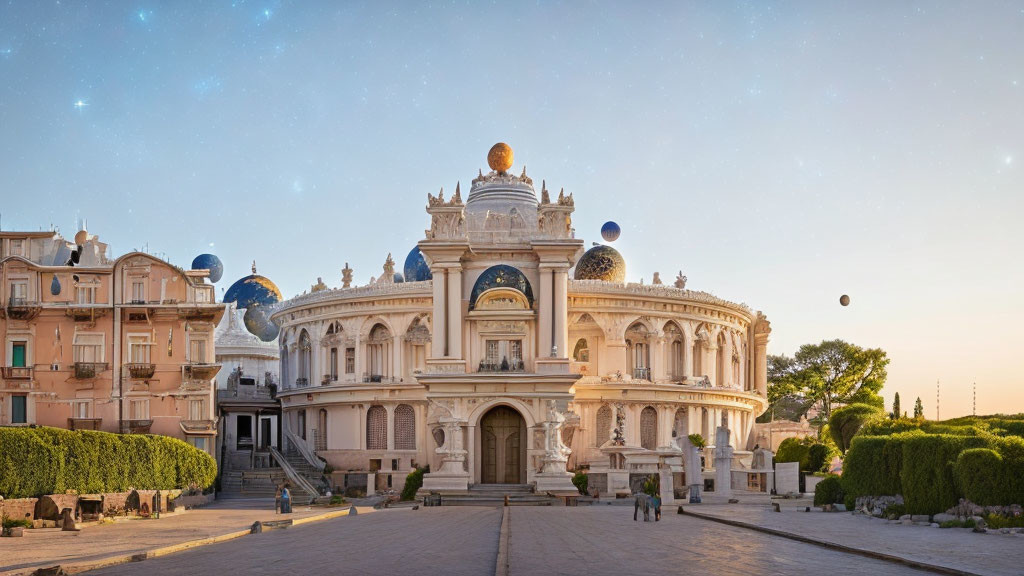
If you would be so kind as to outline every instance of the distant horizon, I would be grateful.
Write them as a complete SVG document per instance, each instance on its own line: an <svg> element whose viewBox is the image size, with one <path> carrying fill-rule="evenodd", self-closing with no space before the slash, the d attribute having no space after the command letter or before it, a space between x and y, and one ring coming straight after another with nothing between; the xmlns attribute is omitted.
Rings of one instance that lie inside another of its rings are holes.
<svg viewBox="0 0 1024 576"><path fill-rule="evenodd" d="M792 355L800 345L836 338L887 351L892 363L883 393L888 410L897 391L906 405L921 396L927 418L935 419L935 381L942 380L942 419L971 414L973 381L978 383L978 414L1024 413L1022 302L1024 231L1016 221L1024 211L1024 91L1024 11L1011 5L934 3L923 7L895 4L655 4L529 5L410 7L269 0L188 7L153 0L142 5L8 4L0 7L0 185L4 199L0 229L34 231L54 223L67 238L76 219L86 219L115 256L143 246L186 269L198 253L218 254L226 268L218 294L255 265L290 298L321 278L335 288L348 261L359 285L379 275L390 251L398 269L427 226L425 195L472 181L494 142L507 142L515 152L514 170L575 195L575 231L588 248L607 219L620 223L623 236L612 245L627 258L627 281L649 283L655 270L668 285L681 269L689 287L764 311L773 326L768 353Z"/></svg>

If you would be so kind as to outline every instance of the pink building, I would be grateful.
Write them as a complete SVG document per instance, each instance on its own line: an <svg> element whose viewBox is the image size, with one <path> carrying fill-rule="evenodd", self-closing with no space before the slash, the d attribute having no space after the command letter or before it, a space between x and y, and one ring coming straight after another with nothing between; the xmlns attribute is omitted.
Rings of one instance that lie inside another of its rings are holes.
<svg viewBox="0 0 1024 576"><path fill-rule="evenodd" d="M131 252L111 261L107 256L107 245L83 230L71 242L52 232L0 232L0 336L4 345L0 351L0 425L36 425L130 433L151 433L177 437L212 454L215 432L215 378L221 366L214 361L214 330L225 309L215 302L214 286L206 282L207 270L183 270L147 253Z"/></svg>

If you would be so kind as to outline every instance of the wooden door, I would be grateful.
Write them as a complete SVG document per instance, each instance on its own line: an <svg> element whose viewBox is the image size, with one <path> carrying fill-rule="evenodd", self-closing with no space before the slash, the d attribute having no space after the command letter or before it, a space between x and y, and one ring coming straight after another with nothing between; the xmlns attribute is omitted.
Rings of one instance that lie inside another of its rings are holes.
<svg viewBox="0 0 1024 576"><path fill-rule="evenodd" d="M482 448L482 459L481 463L482 483L518 483L522 481L521 475L522 463L521 455L523 419L515 410L505 406L499 406L487 413L481 421Z"/></svg>

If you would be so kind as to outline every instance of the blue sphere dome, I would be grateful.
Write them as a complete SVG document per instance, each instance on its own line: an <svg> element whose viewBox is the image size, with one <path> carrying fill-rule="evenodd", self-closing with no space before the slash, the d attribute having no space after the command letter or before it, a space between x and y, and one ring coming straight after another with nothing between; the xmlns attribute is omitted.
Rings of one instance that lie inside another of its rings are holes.
<svg viewBox="0 0 1024 576"><path fill-rule="evenodd" d="M409 253L404 264L404 280L407 282L416 282L430 280L432 279L432 274L429 267L426 263L423 255L417 245Z"/></svg>
<svg viewBox="0 0 1024 576"><path fill-rule="evenodd" d="M604 240L610 242L617 240L621 233L621 228L615 221L609 221L604 223L601 229L601 235Z"/></svg>
<svg viewBox="0 0 1024 576"><path fill-rule="evenodd" d="M224 303L235 302L240 309L246 309L256 306L270 306L279 302L283 299L280 291L274 283L265 277L253 274L240 279L230 286L224 296Z"/></svg>
<svg viewBox="0 0 1024 576"><path fill-rule="evenodd" d="M242 320L247 330L265 342L271 342L275 340L280 332L279 328L274 322L270 320L270 311L267 309L258 305L247 308Z"/></svg>
<svg viewBox="0 0 1024 576"><path fill-rule="evenodd" d="M212 283L216 283L222 278L224 269L222 261L217 256L210 254L201 254L192 261L192 270L205 269L209 269L209 278Z"/></svg>
<svg viewBox="0 0 1024 576"><path fill-rule="evenodd" d="M403 274L399 272L395 272L393 276L393 282L396 283L401 283L405 282Z"/></svg>

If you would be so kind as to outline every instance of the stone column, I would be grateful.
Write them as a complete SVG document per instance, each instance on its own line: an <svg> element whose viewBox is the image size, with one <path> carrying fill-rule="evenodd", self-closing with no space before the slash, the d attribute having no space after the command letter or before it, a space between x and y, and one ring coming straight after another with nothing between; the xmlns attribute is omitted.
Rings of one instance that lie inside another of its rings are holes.
<svg viewBox="0 0 1024 576"><path fill-rule="evenodd" d="M702 366L704 374L707 375L712 386L718 386L717 375L717 356L718 348L717 344L704 346L704 357L702 360Z"/></svg>
<svg viewBox="0 0 1024 576"><path fill-rule="evenodd" d="M551 324L554 312L552 308L554 297L553 283L554 273L553 268L541 265L539 272L539 294L540 298L537 331L538 348L537 353L537 358L551 358L552 345L556 343L552 341L552 331ZM561 348L558 353L563 354Z"/></svg>
<svg viewBox="0 0 1024 576"><path fill-rule="evenodd" d="M754 382L756 393L766 398L767 392L767 365L766 348L768 340L768 333L763 334L756 334L755 339Z"/></svg>
<svg viewBox="0 0 1024 576"><path fill-rule="evenodd" d="M365 368L364 363L364 352L362 348L361 335L357 332L355 336L354 348L355 352L355 372L354 376L356 382L361 382Z"/></svg>
<svg viewBox="0 0 1024 576"><path fill-rule="evenodd" d="M699 434L703 435L703 432L700 427L701 425L701 415L699 407L691 405L687 408L688 412L688 434Z"/></svg>
<svg viewBox="0 0 1024 576"><path fill-rule="evenodd" d="M728 335L725 339L725 343L723 355L723 364L722 368L724 372L722 376L722 382L725 387L733 387L732 355L732 339Z"/></svg>
<svg viewBox="0 0 1024 576"><path fill-rule="evenodd" d="M568 338L567 289L568 279L567 268L562 267L554 270L553 275L554 287L552 312L554 319L554 328L555 340L552 344L557 347L556 358L567 359L571 353L568 349Z"/></svg>
<svg viewBox="0 0 1024 576"><path fill-rule="evenodd" d="M462 277L461 268L448 268L448 310L447 323L450 328L448 332L448 347L449 356L453 358L464 358L462 346Z"/></svg>
<svg viewBox="0 0 1024 576"><path fill-rule="evenodd" d="M692 340L684 337L682 344L682 363L683 361L682 372L683 376L688 378L693 376Z"/></svg>
<svg viewBox="0 0 1024 576"><path fill-rule="evenodd" d="M660 380L663 381L667 379L667 366L666 341L664 335L660 335L649 337L650 347L650 372L652 381L656 382Z"/></svg>
<svg viewBox="0 0 1024 576"><path fill-rule="evenodd" d="M392 369L392 376L397 379L401 380L404 379L405 373L403 369L404 343L404 334L402 335L393 335L392 352L392 358L393 362Z"/></svg>
<svg viewBox="0 0 1024 576"><path fill-rule="evenodd" d="M387 426L386 433L387 443L386 441L387 450L391 451L395 449L394 426L394 415L395 405L389 403L384 405L387 417ZM385 467L382 461L382 469Z"/></svg>
<svg viewBox="0 0 1024 576"><path fill-rule="evenodd" d="M433 296L432 323L432 335L431 358L440 359L445 357L446 343L446 329L447 323L446 310L445 287L446 278L444 268L437 266L431 267Z"/></svg>

